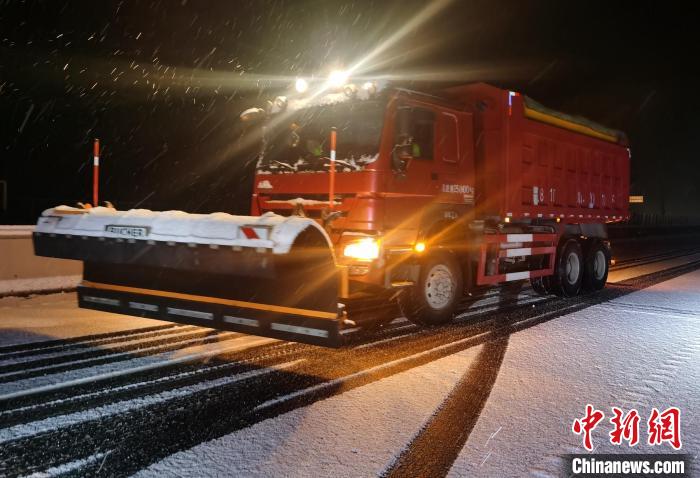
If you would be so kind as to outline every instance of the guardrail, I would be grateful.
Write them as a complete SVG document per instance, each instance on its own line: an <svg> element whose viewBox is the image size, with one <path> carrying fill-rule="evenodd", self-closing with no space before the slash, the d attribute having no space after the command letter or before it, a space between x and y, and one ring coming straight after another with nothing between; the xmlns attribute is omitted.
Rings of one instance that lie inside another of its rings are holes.
<svg viewBox="0 0 700 478"><path fill-rule="evenodd" d="M34 256L32 238L33 226L0 226L0 296L15 295L25 295L36 292L48 292L74 289L82 277L82 263L78 261L41 257Z"/></svg>

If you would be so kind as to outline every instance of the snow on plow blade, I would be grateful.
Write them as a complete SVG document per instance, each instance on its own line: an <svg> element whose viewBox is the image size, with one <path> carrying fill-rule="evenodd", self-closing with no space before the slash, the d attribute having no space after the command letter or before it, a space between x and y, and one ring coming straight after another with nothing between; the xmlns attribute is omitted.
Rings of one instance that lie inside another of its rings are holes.
<svg viewBox="0 0 700 478"><path fill-rule="evenodd" d="M341 323L338 305L339 279L330 242L324 230L311 219L270 214L258 217L236 216L220 213L206 215L185 213L177 211L155 212L143 210L119 211L108 208L78 209L63 206L44 211L33 234L36 255L84 261L84 279L78 289L80 307L196 325L319 345L337 347L341 342Z"/></svg>

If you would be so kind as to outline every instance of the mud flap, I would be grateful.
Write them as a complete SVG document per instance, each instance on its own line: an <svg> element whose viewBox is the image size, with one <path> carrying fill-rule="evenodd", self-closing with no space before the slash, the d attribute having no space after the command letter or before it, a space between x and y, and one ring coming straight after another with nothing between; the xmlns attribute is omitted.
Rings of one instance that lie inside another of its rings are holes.
<svg viewBox="0 0 700 478"><path fill-rule="evenodd" d="M78 289L79 307L239 332L331 347L341 346L341 316L338 304L339 280L333 253L323 232L315 227L307 227L294 237L290 250L283 254L274 254L271 249L186 243L38 233L34 235L35 251L38 255L82 260L84 264L84 280Z"/></svg>

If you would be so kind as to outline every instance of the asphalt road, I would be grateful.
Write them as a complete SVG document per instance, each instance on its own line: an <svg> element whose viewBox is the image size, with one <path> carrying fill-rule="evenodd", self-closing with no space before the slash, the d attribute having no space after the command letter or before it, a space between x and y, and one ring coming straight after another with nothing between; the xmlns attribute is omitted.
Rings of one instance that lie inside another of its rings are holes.
<svg viewBox="0 0 700 478"><path fill-rule="evenodd" d="M280 415L481 345L479 354L446 400L383 472L384 476L446 476L480 417L502 364L509 340L513 335L568 314L616 299L700 268L700 244L694 236L667 240L651 240L617 245L611 281L603 291L570 299L538 296L524 283L487 291L450 325L423 330L400 318L383 329L358 335L347 347L336 350L153 321L143 321L136 327L69 337L6 341L10 331L0 328L0 476L22 476L40 472L48 476L127 476L177 452ZM36 306L37 315L51 313Z"/></svg>

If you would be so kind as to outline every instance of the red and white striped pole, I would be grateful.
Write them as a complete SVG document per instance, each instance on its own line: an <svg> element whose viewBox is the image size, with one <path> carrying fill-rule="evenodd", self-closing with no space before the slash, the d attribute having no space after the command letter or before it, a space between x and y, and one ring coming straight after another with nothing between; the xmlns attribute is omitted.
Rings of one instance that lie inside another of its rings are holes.
<svg viewBox="0 0 700 478"><path fill-rule="evenodd" d="M331 131L330 140L330 166L329 175L329 209L332 210L334 206L335 186L335 169L336 151L337 131L336 127L332 127Z"/></svg>
<svg viewBox="0 0 700 478"><path fill-rule="evenodd" d="M98 202L99 196L99 158L100 150L99 139L95 138L94 143L93 169L93 206L96 207L100 204Z"/></svg>

